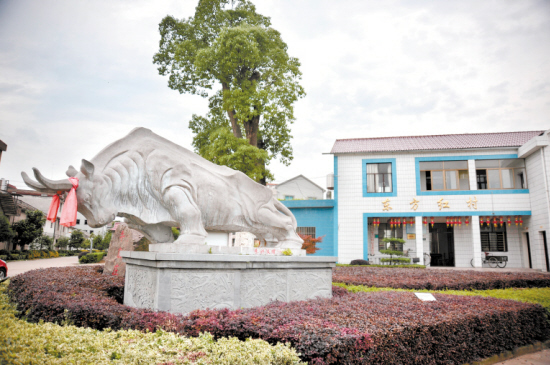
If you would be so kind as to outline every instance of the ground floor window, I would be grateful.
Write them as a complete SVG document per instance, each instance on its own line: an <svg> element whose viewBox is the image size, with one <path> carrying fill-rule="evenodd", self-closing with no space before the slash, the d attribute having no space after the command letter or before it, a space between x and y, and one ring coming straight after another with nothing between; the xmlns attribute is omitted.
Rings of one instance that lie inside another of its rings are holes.
<svg viewBox="0 0 550 365"><path fill-rule="evenodd" d="M387 237L392 238L403 238L403 226L395 226L392 228L390 224L384 223L380 223L378 230L378 238L379 250L390 249L401 251L403 251L403 244L396 243L391 247L387 247L387 243L382 240Z"/></svg>
<svg viewBox="0 0 550 365"><path fill-rule="evenodd" d="M312 237L312 238L316 238L316 227L297 227L297 233L304 235L308 235Z"/></svg>
<svg viewBox="0 0 550 365"><path fill-rule="evenodd" d="M482 251L487 252L508 252L507 245L506 225L499 226L495 227L494 223L489 225L485 225L480 228L481 242Z"/></svg>

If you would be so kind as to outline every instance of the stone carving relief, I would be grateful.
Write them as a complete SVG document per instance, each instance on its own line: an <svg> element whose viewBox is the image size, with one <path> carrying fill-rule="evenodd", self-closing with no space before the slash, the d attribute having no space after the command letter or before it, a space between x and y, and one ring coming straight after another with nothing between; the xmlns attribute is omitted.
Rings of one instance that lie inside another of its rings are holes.
<svg viewBox="0 0 550 365"><path fill-rule="evenodd" d="M263 305L276 300L286 302L287 301L287 276L286 271L280 270L274 270L270 271L262 270L248 270L241 273L241 286L240 290L241 300L241 307L248 308Z"/></svg>
<svg viewBox="0 0 550 365"><path fill-rule="evenodd" d="M134 307L141 308L154 309L154 301L156 290L156 273L153 271L145 269L141 269L134 266L130 266L125 281L125 296L124 300L125 304Z"/></svg>
<svg viewBox="0 0 550 365"><path fill-rule="evenodd" d="M290 270L288 274L289 296L289 301L304 300L317 297L321 297L330 298L332 295L332 271L330 268L325 270Z"/></svg>
<svg viewBox="0 0 550 365"><path fill-rule="evenodd" d="M234 308L235 296L235 271L213 271L186 270L172 273L171 280L171 311L178 313L187 313L195 309L211 309Z"/></svg>

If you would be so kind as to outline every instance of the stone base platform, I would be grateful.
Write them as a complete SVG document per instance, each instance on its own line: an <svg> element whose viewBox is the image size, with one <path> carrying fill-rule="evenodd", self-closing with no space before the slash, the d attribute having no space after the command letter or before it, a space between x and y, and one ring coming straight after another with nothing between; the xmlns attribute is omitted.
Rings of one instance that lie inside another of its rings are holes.
<svg viewBox="0 0 550 365"><path fill-rule="evenodd" d="M151 243L149 246L149 252L166 253L193 254L219 254L242 255L261 255L284 256L283 251L288 250L292 251L292 256L306 256L306 250L300 249L265 247L235 247L212 245L203 244L199 245L168 243Z"/></svg>
<svg viewBox="0 0 550 365"><path fill-rule="evenodd" d="M223 254L189 254L146 252L134 252L122 251L121 255L126 265L126 278L124 298L124 304L132 307L186 314L195 309L247 308L264 305L275 300L286 302L321 297L332 297L332 270L338 257L302 256L239 255Z"/></svg>

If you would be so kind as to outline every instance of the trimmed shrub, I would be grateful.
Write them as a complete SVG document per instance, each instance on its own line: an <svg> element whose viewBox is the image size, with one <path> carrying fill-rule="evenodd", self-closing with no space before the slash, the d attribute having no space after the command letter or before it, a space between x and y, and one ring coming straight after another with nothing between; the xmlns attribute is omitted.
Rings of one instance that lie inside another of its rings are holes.
<svg viewBox="0 0 550 365"><path fill-rule="evenodd" d="M4 283L0 289L0 364L112 364L114 359L121 364L272 364L282 365L302 364L296 352L287 345L279 344L272 346L262 340L252 340L240 341L234 338L223 338L215 341L210 334L202 334L196 338L185 338L172 333L160 332L154 333L144 333L137 331L97 331L68 325L60 326L51 323L33 324L16 319L14 310L4 292L6 287Z"/></svg>
<svg viewBox="0 0 550 365"><path fill-rule="evenodd" d="M79 263L83 264L88 263L96 263L101 261L105 255L107 253L103 252L92 252L94 253L89 253L82 256L79 255Z"/></svg>
<svg viewBox="0 0 550 365"><path fill-rule="evenodd" d="M354 260L353 259L350 263L350 265L368 265L370 264L368 260L358 259Z"/></svg>
<svg viewBox="0 0 550 365"><path fill-rule="evenodd" d="M374 364L442 364L470 362L537 341L543 341L550 337L550 326L545 309L539 305L499 299L435 294L437 302L421 302L410 292L350 293L336 289L333 299L317 299L287 303L276 302L265 306L238 310L196 310L186 316L131 308L121 305L124 280L116 276L101 275L102 267L68 267L35 270L14 277L9 284L9 294L17 306L17 310L33 322L41 320L62 323L71 323L92 328L133 329L155 331L159 329L188 336L197 336L206 331L215 337L260 338L273 344L290 342L303 359L313 364L365 363ZM118 301L109 295L119 295Z"/></svg>
<svg viewBox="0 0 550 365"><path fill-rule="evenodd" d="M347 284L404 289L453 290L481 290L511 288L550 287L550 275L541 273L519 272L484 272L465 270L411 270L396 268L371 267L364 267L338 266L333 269L333 281Z"/></svg>

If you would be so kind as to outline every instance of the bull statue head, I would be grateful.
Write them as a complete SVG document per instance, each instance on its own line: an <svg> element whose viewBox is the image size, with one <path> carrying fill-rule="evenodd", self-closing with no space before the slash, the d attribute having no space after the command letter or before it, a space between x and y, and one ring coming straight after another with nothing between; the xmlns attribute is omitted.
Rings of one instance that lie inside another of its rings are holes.
<svg viewBox="0 0 550 365"><path fill-rule="evenodd" d="M117 212L111 200L107 197L109 190L104 179L94 177L94 167L93 163L83 159L80 172L70 165L66 173L68 177L75 177L79 179L79 186L76 191L78 206L78 211L85 216L88 221L88 225L95 228L100 227L114 220ZM25 183L33 189L43 193L63 195L72 189L72 184L69 179L55 180L46 179L37 168L33 168L34 175L37 181L32 180L25 172L22 172L22 177Z"/></svg>

